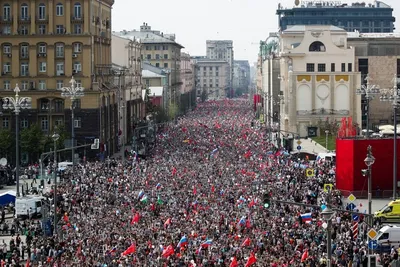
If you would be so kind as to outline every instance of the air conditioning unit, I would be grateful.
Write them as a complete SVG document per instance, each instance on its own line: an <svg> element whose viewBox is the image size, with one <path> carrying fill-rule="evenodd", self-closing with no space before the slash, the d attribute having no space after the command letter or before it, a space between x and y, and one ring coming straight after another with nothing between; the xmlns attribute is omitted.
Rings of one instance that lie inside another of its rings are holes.
<svg viewBox="0 0 400 267"><path fill-rule="evenodd" d="M61 76L65 74L64 73L63 71L57 71L57 76Z"/></svg>
<svg viewBox="0 0 400 267"><path fill-rule="evenodd" d="M77 54L72 54L74 55L71 57L76 58L79 56Z"/></svg>
<svg viewBox="0 0 400 267"><path fill-rule="evenodd" d="M77 70L73 70L72 72L73 74L77 74Z"/></svg>
<svg viewBox="0 0 400 267"><path fill-rule="evenodd" d="M47 57L47 54L45 53L41 55L43 55L43 57Z"/></svg>
<svg viewBox="0 0 400 267"><path fill-rule="evenodd" d="M10 59L12 56L12 54L10 53L7 55Z"/></svg>

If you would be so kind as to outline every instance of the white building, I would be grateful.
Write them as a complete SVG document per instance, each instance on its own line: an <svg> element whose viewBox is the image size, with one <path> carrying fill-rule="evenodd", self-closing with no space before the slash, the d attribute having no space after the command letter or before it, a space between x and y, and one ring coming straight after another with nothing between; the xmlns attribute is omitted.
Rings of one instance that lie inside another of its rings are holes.
<svg viewBox="0 0 400 267"><path fill-rule="evenodd" d="M233 41L231 40L207 40L206 43L206 57L210 59L217 60L222 60L228 62L230 68L229 81L229 85L231 88L233 83L234 69L234 58Z"/></svg>
<svg viewBox="0 0 400 267"><path fill-rule="evenodd" d="M281 125L282 130L299 134L303 137L308 136L308 126L318 126L319 121L328 119L339 123L342 117L352 117L354 122L360 123L361 119L360 109L361 101L360 97L355 94L356 89L360 88L361 76L359 72L355 72L355 49L347 45L347 32L335 26L323 25L298 25L281 32L280 38L281 74L281 88L284 98L280 113Z"/></svg>

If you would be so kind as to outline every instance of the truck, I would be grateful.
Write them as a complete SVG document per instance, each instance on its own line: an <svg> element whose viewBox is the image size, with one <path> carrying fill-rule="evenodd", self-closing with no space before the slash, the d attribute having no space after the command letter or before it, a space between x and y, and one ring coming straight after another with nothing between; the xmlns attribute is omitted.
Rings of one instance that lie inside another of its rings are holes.
<svg viewBox="0 0 400 267"><path fill-rule="evenodd" d="M374 220L381 223L390 222L399 222L400 220L400 199L395 200L391 201L379 210L374 213Z"/></svg>
<svg viewBox="0 0 400 267"><path fill-rule="evenodd" d="M42 200L45 198L41 196L25 196L23 197L18 197L16 198L15 207L15 216L18 217L26 217L33 216L31 217L39 216L41 215L42 209Z"/></svg>

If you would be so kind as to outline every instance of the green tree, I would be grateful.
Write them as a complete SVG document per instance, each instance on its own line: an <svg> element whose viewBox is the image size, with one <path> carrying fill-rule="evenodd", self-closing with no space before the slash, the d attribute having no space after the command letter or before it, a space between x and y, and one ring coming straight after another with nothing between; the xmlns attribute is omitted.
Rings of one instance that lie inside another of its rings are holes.
<svg viewBox="0 0 400 267"><path fill-rule="evenodd" d="M0 156L2 157L6 157L11 153L11 149L14 142L14 139L11 131L7 129L1 129L0 132Z"/></svg>
<svg viewBox="0 0 400 267"><path fill-rule="evenodd" d="M48 135L43 136L43 151L49 151L54 148L54 142L52 138L53 133L54 134L58 134L60 136L59 137L56 143L56 148L57 150L62 149L66 146L64 146L64 141L69 138L70 135L69 134L65 127L65 125L58 125L60 126L55 126L52 132Z"/></svg>
<svg viewBox="0 0 400 267"><path fill-rule="evenodd" d="M28 153L29 157L32 161L38 158L39 154L43 151L44 140L45 141L44 135L40 127L36 124L32 124L29 128L26 128L21 131L20 136L20 142L21 152L25 152Z"/></svg>
<svg viewBox="0 0 400 267"><path fill-rule="evenodd" d="M170 119L175 119L178 114L179 110L179 107L175 104L171 104L169 107L168 111L169 115L168 113Z"/></svg>

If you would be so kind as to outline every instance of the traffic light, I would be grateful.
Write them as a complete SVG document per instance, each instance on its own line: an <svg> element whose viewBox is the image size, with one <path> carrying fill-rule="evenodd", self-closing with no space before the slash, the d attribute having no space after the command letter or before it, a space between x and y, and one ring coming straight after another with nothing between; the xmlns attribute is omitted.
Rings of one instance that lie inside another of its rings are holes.
<svg viewBox="0 0 400 267"><path fill-rule="evenodd" d="M264 193L263 196L263 204L264 208L269 208L271 205L270 197L268 193Z"/></svg>

